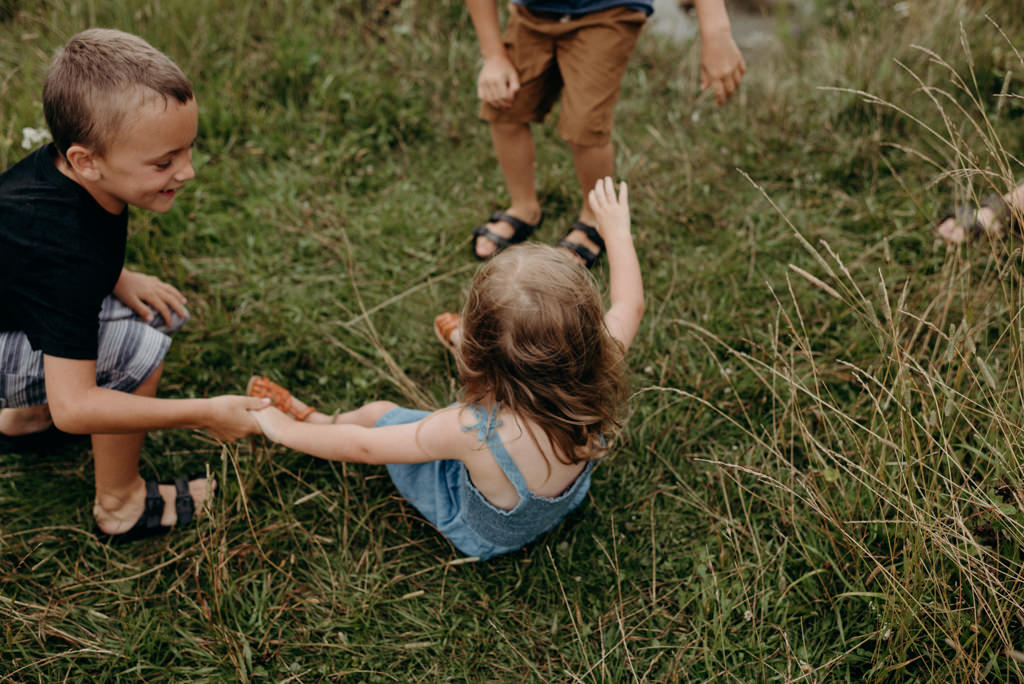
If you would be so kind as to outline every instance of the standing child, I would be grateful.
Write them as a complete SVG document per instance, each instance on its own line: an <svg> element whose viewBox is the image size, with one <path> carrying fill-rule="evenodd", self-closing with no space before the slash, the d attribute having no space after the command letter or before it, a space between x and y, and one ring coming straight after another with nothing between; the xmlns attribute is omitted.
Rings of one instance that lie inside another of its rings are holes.
<svg viewBox="0 0 1024 684"><path fill-rule="evenodd" d="M644 307L641 273L632 241L625 183L617 197L610 177L599 181L588 197L609 254L611 306L605 314L594 279L564 251L540 244L511 249L482 266L475 276L454 342L451 329L443 337L453 344L463 391L462 401L433 413L402 408L383 400L331 418L308 407L263 377L251 380L248 393L275 399L275 406L254 413L265 435L275 442L324 459L385 464L398 490L463 553L483 559L516 550L557 524L582 501L589 488L591 472L604 447L603 433L616 424L617 411L626 391L624 355L638 328Z"/></svg>
<svg viewBox="0 0 1024 684"><path fill-rule="evenodd" d="M176 427L205 428L216 438L229 441L258 431L248 411L265 403L243 396L179 400L155 399L169 336L187 320L184 297L174 286L124 267L129 204L161 213L170 210L179 189L194 176L190 160L197 129L197 105L190 82L173 62L139 37L113 30L91 29L75 35L52 59L43 90L44 111L54 142L42 147L0 175L0 433L13 437L55 426L65 432L92 435L96 491L93 513L100 538L111 541L130 541L188 523L203 506L215 486L203 476L157 482L140 478L139 459L146 430Z"/></svg>
<svg viewBox="0 0 1024 684"><path fill-rule="evenodd" d="M653 0L514 0L503 40L500 30L495 0L466 0L484 59L477 86L481 102L480 117L489 123L493 145L511 199L507 211L494 213L487 222L473 229L475 257L484 260L511 244L524 241L541 223L543 216L534 184L535 149L529 122L541 122L559 97L562 103L558 131L569 145L583 198L578 220L558 244L573 253L590 268L604 249L585 195L597 180L613 174L614 152L610 135L622 78L639 33L653 9ZM702 88L712 88L720 106L734 93L746 69L743 58L733 39L724 0L695 0L700 28Z"/></svg>

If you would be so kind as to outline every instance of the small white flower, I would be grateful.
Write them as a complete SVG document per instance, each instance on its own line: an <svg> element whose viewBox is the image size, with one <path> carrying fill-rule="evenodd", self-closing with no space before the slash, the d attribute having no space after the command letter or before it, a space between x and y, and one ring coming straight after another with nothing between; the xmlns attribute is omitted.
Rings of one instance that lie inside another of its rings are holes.
<svg viewBox="0 0 1024 684"><path fill-rule="evenodd" d="M41 143L50 141L52 139L49 131L44 128L37 129L29 127L22 128L23 139L21 144L22 148L27 150L36 147Z"/></svg>
<svg viewBox="0 0 1024 684"><path fill-rule="evenodd" d="M753 619L753 614L751 610L747 609L744 613L744 620L747 622L751 622Z"/></svg>

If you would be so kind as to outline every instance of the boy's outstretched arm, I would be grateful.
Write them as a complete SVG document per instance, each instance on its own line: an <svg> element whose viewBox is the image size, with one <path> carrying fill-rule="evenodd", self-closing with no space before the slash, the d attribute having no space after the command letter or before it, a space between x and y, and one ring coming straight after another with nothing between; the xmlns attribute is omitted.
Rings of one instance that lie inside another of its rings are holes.
<svg viewBox="0 0 1024 684"><path fill-rule="evenodd" d="M724 0L695 0L701 38L701 89L712 87L715 94L717 104L721 105L728 100L737 88L745 72L745 63L741 53L733 38Z"/></svg>
<svg viewBox="0 0 1024 684"><path fill-rule="evenodd" d="M482 58L484 62L478 78L478 97L487 104L502 109L508 108L520 86L518 73L509 59L505 49L500 30L496 0L467 0L467 5L479 43Z"/></svg>
<svg viewBox="0 0 1024 684"><path fill-rule="evenodd" d="M54 424L63 431L75 434L124 434L168 428L201 428L222 441L229 442L260 431L250 410L266 407L268 400L241 396L224 396L196 399L166 399L149 397L103 388L96 385L96 361L69 359L44 355L44 366L46 394Z"/></svg>
<svg viewBox="0 0 1024 684"><path fill-rule="evenodd" d="M598 229L604 241L609 263L610 306L605 316L606 324L612 336L619 341L628 349L639 327L645 307L641 272L631 235L627 185L621 182L617 198L612 178L607 177L598 181L588 196L589 203L596 216Z"/></svg>

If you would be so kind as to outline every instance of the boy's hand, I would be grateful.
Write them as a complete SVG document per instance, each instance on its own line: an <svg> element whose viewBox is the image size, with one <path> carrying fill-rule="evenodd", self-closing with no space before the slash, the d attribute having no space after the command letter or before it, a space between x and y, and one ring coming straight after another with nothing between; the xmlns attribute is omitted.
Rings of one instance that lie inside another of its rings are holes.
<svg viewBox="0 0 1024 684"><path fill-rule="evenodd" d="M172 320L171 313L172 309L181 319L188 316L185 308L186 298L180 291L156 277L130 271L124 268L112 292L118 299L137 313L147 322L152 320L154 310L163 317L164 321L170 324Z"/></svg>
<svg viewBox="0 0 1024 684"><path fill-rule="evenodd" d="M478 77L478 96L480 100L491 106L501 109L506 109L510 107L516 93L520 87L517 71L510 61L504 56L486 59Z"/></svg>
<svg viewBox="0 0 1024 684"><path fill-rule="evenodd" d="M209 399L210 409L206 422L202 427L215 438L224 442L232 442L243 437L261 433L260 426L254 417L253 411L267 407L270 403L270 399L264 398L225 395Z"/></svg>
<svg viewBox="0 0 1024 684"><path fill-rule="evenodd" d="M701 42L701 89L713 88L718 106L724 104L738 87L745 72L745 63L741 53L733 38L730 29L723 29L710 36L703 36Z"/></svg>
<svg viewBox="0 0 1024 684"><path fill-rule="evenodd" d="M625 182L620 183L619 196L616 197L614 184L610 176L599 180L588 196L588 203L595 215L599 232L606 241L623 235L628 237L630 233L630 218L627 187Z"/></svg>

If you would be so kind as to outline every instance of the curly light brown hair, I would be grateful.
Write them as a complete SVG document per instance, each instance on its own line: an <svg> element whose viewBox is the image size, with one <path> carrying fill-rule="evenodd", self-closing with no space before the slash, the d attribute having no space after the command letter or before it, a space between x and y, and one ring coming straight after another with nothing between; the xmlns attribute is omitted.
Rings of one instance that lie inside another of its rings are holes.
<svg viewBox="0 0 1024 684"><path fill-rule="evenodd" d="M557 459L570 465L591 458L599 451L599 436L619 424L617 415L627 390L623 347L607 330L600 293L592 275L561 248L532 244L506 249L480 267L474 278L462 316L462 338L456 360L466 402L478 402L492 396L521 418L540 427L554 445Z"/></svg>
<svg viewBox="0 0 1024 684"><path fill-rule="evenodd" d="M118 30L96 28L83 31L73 36L64 47L57 51L49 67L43 89L43 107L46 120L58 151L64 156L71 145L80 144L102 156L120 129L126 117L148 97L153 95L186 103L194 97L192 84L177 65L168 57L141 38Z"/></svg>

